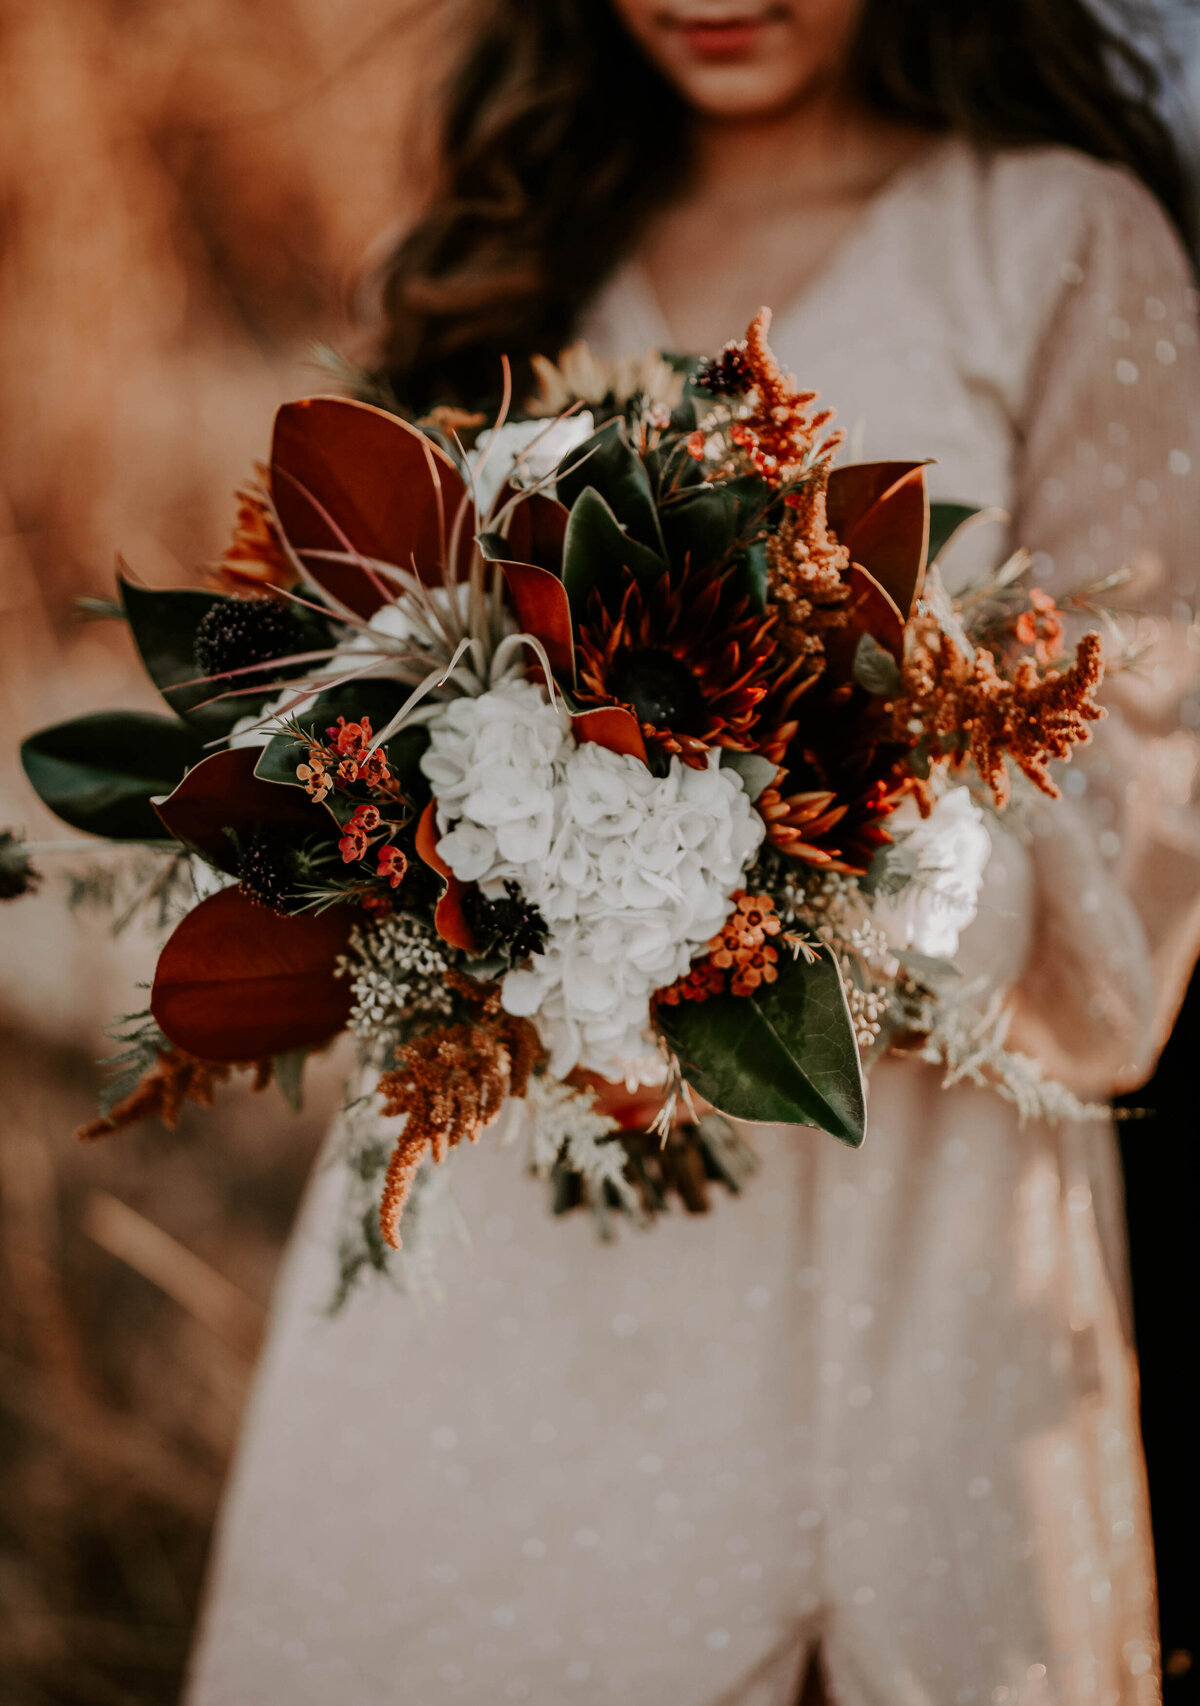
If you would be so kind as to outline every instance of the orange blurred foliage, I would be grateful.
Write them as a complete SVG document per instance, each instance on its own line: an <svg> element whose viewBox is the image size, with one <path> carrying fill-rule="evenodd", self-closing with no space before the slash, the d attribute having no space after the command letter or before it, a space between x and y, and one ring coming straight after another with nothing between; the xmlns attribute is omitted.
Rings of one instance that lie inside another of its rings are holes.
<svg viewBox="0 0 1200 1706"><path fill-rule="evenodd" d="M122 0L29 0L0 7L0 519L6 728L12 731L111 699L129 652L119 633L73 622L73 597L109 591L118 548L149 581L183 580L219 552L233 517L232 489L266 448L274 404L291 395L332 387L310 355L315 339L346 344L352 295L378 247L411 207L422 147L409 122L419 72L428 87L459 9L454 0L191 0L131 5Z"/></svg>
<svg viewBox="0 0 1200 1706"><path fill-rule="evenodd" d="M433 85L461 0L0 0L0 822L38 837L68 834L34 798L16 759L22 734L72 715L123 704L161 710L120 623L78 621L76 596L111 594L116 551L149 583L184 582L223 550L236 514L235 490L267 450L274 406L298 394L335 388L311 357L315 340L352 348L354 295L375 256L412 207L426 158L415 96ZM176 1700L200 1582L206 1535L234 1434L274 1266L321 1131L339 1098L339 1061L314 1063L308 1110L297 1120L272 1093L250 1105L233 1091L174 1136L156 1126L84 1149L70 1133L93 1110L106 1021L141 1006L155 951L151 931L111 937L106 919L68 913L60 864L47 858L42 893L6 908L0 971L0 1070L6 1105L0 1149L0 1698L63 1702Z"/></svg>

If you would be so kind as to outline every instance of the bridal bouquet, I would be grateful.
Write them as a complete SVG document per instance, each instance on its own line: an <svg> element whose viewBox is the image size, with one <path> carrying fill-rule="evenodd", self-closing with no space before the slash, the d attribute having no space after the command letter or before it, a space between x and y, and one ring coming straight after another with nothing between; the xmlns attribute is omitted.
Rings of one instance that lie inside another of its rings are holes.
<svg viewBox="0 0 1200 1706"><path fill-rule="evenodd" d="M415 423L357 400L318 396L281 408L263 481L244 491L235 543L205 587L157 592L122 575L120 612L171 714L100 713L41 731L24 744L25 771L44 802L76 829L161 850L152 895L180 916L158 959L148 1011L126 1024L122 1079L88 1136L200 1099L237 1065L294 1090L305 1055L349 1029L359 1060L345 1118L352 1201L342 1278L410 1243L437 1201L437 1161L496 1122L552 1183L557 1204L650 1216L673 1191L699 1209L712 1179L736 1189L754 1157L733 1122L792 1122L857 1146L866 1133L865 1065L887 1048L904 1048L989 1082L1033 1112L1055 1112L1055 1089L1004 1048L1001 1012L968 1024L953 985L958 934L973 915L989 844L984 812L1004 807L1015 775L1053 796L1049 765L1088 737L1103 662L1096 632L1064 655L1060 612L1038 589L1023 590L1023 556L953 600L935 562L968 509L929 505L920 463L833 466L839 434L770 353L765 310L741 339L687 374L654 357L603 367L582 346L538 367L540 395L489 420L446 407ZM25 855L11 837L1 850L10 887Z"/></svg>

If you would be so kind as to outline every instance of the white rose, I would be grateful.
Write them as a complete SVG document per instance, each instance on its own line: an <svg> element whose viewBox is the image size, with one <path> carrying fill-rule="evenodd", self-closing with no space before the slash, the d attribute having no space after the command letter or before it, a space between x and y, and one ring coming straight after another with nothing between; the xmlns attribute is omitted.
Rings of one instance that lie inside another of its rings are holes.
<svg viewBox="0 0 1200 1706"><path fill-rule="evenodd" d="M961 935L976 915L982 878L992 848L984 816L965 787L953 787L937 800L929 817L922 820L914 801L907 800L885 821L888 829L915 860L914 878L895 895L878 897L873 908L876 919L896 950L911 949L936 959L953 959Z"/></svg>
<svg viewBox="0 0 1200 1706"><path fill-rule="evenodd" d="M500 427L486 429L480 433L468 459L475 477L476 499L479 515L485 517L506 480L517 486L533 485L552 473L567 454L587 441L595 430L593 415L586 410L558 421L533 420L507 423Z"/></svg>

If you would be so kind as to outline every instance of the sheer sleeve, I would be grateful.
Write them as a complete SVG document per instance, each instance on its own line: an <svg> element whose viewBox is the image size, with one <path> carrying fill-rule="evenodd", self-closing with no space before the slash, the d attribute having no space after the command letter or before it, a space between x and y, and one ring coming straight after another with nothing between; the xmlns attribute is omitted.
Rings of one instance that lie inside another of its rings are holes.
<svg viewBox="0 0 1200 1706"><path fill-rule="evenodd" d="M1142 656L1133 669L1111 676L1103 693L1109 716L1063 776L1065 799L1031 815L1031 849L1038 895L1034 953L1015 995L1014 1044L1042 1058L1048 1070L1090 1096L1135 1086L1148 1076L1182 999L1200 939L1200 790L1197 785L1200 715L1200 351L1197 338L1197 296L1186 258L1158 206L1134 181L1113 170L1088 166L1079 229L1057 264L1056 293L1031 371L1019 459L1014 534L1035 552L1035 581L1060 597L1127 565L1133 579L1103 600L1121 609L1120 627Z"/></svg>

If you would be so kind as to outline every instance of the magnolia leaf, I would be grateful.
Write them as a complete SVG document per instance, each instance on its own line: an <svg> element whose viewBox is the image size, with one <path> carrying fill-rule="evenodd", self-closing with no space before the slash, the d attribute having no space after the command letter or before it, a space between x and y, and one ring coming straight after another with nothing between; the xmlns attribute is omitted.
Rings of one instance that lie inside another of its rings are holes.
<svg viewBox="0 0 1200 1706"><path fill-rule="evenodd" d="M201 622L215 606L243 603L228 595L196 589L153 589L119 577L118 581L124 608L143 666L171 709L206 737L225 736L239 719L256 714L270 696L273 683L303 672L307 665L293 665L287 670L269 662L256 674L212 681L196 679L204 674L195 657L195 634ZM328 643L327 633L314 636L295 649L311 650ZM244 691L258 680L264 683L262 691L251 693Z"/></svg>
<svg viewBox="0 0 1200 1706"><path fill-rule="evenodd" d="M598 744L615 753L639 758L644 763L648 761L644 739L637 719L630 710L620 704L593 708L574 714L571 721L572 734L578 744Z"/></svg>
<svg viewBox="0 0 1200 1706"><path fill-rule="evenodd" d="M359 561L330 561L322 552L355 554L416 572L429 586L442 584L442 556L466 490L456 463L425 434L393 414L350 398L311 397L284 405L276 415L270 469L271 494L287 541L321 585L350 609L368 618L386 602L386 595ZM476 527L472 510L462 535L469 546Z"/></svg>
<svg viewBox="0 0 1200 1706"><path fill-rule="evenodd" d="M572 510L587 487L593 488L604 498L624 531L658 558L660 573L666 552L648 472L641 459L625 437L623 420L616 418L605 423L593 436L566 458L555 479L558 500Z"/></svg>
<svg viewBox="0 0 1200 1706"><path fill-rule="evenodd" d="M279 690L281 684L302 675L314 666L310 663L265 662L259 671L210 680L197 678L203 674L195 656L195 634L201 622L215 606L245 606L246 600L193 588L173 589L146 588L120 575L118 583L126 615L145 669L172 710L207 738L228 734L238 720L255 715ZM305 654L331 645L329 627L313 614L298 608L288 612L297 629L296 645L288 650ZM260 681L263 686L254 692L246 691Z"/></svg>
<svg viewBox="0 0 1200 1706"><path fill-rule="evenodd" d="M853 663L853 676L858 685L871 694L884 697L894 697L900 692L903 685L899 667L892 653L879 644L871 633L863 632L860 636Z"/></svg>
<svg viewBox="0 0 1200 1706"><path fill-rule="evenodd" d="M828 633L826 647L826 677L829 682L852 680L861 636L868 633L899 664L903 657L905 622L892 598L867 570L856 562L851 564L847 578L851 594L842 608L842 624Z"/></svg>
<svg viewBox="0 0 1200 1706"><path fill-rule="evenodd" d="M938 560L958 531L975 516L981 513L978 507L958 503L938 501L930 503L930 521L928 551L928 561L932 564Z"/></svg>
<svg viewBox="0 0 1200 1706"><path fill-rule="evenodd" d="M502 554L505 559L531 563L561 575L563 550L568 513L564 504L543 491L524 494L511 511L507 527L507 550Z"/></svg>
<svg viewBox="0 0 1200 1706"><path fill-rule="evenodd" d="M263 826L286 826L298 841L307 833L329 833L333 827L329 813L299 790L281 787L278 783L261 779L255 772L258 748L237 747L215 752L191 769L166 800L159 800L155 809L162 823L178 841L200 853L210 863L229 874L238 874L238 843Z"/></svg>
<svg viewBox="0 0 1200 1706"><path fill-rule="evenodd" d="M476 542L485 561L501 563L512 559L513 549L508 538L499 532L491 531L483 531L476 535Z"/></svg>
<svg viewBox="0 0 1200 1706"><path fill-rule="evenodd" d="M165 1036L177 1046L207 1061L243 1061L319 1047L345 1027L353 1000L348 979L336 977L338 958L345 952L351 927L359 913L345 905L321 912L282 916L230 887L208 897L179 923L159 958L151 998L151 1013Z"/></svg>
<svg viewBox="0 0 1200 1706"><path fill-rule="evenodd" d="M832 470L827 498L829 523L856 563L862 565L888 594L906 620L921 589L928 551L929 505L925 482L925 463L851 464Z"/></svg>
<svg viewBox="0 0 1200 1706"><path fill-rule="evenodd" d="M564 544L562 577L576 622L584 620L592 591L598 591L603 602L610 607L618 606L626 585L624 570L629 570L640 583L654 583L665 571L664 561L624 532L607 501L592 487L585 488L570 511Z"/></svg>
<svg viewBox="0 0 1200 1706"><path fill-rule="evenodd" d="M287 1104L297 1113L303 1109L303 1076L310 1050L298 1048L275 1055L272 1059L274 1078Z"/></svg>
<svg viewBox="0 0 1200 1706"><path fill-rule="evenodd" d="M756 1122L779 1122L815 1126L855 1148L862 1143L866 1127L865 1094L859 1053L838 967L826 954L811 963L781 955L776 983L761 985L751 996L720 995L707 1000L658 1006L655 1020L680 1061L688 1082L713 1106L729 1117Z"/></svg>
<svg viewBox="0 0 1200 1706"><path fill-rule="evenodd" d="M756 541L746 548L735 565L735 579L733 583L749 600L751 607L758 613L765 611L768 582L768 567L765 541Z"/></svg>
<svg viewBox="0 0 1200 1706"><path fill-rule="evenodd" d="M26 775L42 801L64 821L76 829L118 840L164 840L164 829L151 802L153 797L171 793L190 766L198 763L205 753L198 737L179 721L143 712L100 712L53 726L29 737L22 745L21 756Z"/></svg>
<svg viewBox="0 0 1200 1706"><path fill-rule="evenodd" d="M729 552L736 533L737 503L721 486L707 485L686 492L679 499L664 506L660 512L662 532L670 562L680 566L687 562L693 567L703 568L723 561Z"/></svg>
<svg viewBox="0 0 1200 1706"><path fill-rule="evenodd" d="M399 785L407 802L420 807L430 797L430 785L421 768L421 761L430 744L430 733L427 726L415 723L405 725L389 738L384 749L392 776Z"/></svg>
<svg viewBox="0 0 1200 1706"><path fill-rule="evenodd" d="M419 821L415 838L415 849L419 858L442 879L442 895L436 904L434 916L435 928L445 941L466 952L476 952L478 945L462 906L462 898L467 886L459 880L437 850L438 835L435 804L431 801L425 808Z"/></svg>
<svg viewBox="0 0 1200 1706"><path fill-rule="evenodd" d="M502 561L502 568L521 629L541 641L553 671L570 685L576 681L572 613L564 583L550 571L529 563Z"/></svg>
<svg viewBox="0 0 1200 1706"><path fill-rule="evenodd" d="M720 754L720 767L734 770L740 775L746 794L751 801L757 800L763 791L772 784L779 768L775 762L765 758L760 754L723 748Z"/></svg>

